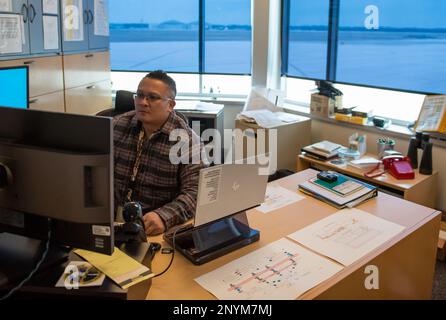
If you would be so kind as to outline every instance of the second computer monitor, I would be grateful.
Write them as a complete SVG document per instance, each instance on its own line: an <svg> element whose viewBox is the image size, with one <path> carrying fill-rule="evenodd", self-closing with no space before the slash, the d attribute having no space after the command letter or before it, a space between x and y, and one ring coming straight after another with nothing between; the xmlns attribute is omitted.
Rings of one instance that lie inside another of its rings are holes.
<svg viewBox="0 0 446 320"><path fill-rule="evenodd" d="M29 71L27 66L19 66L15 67L4 67L0 68L0 107L7 107L25 109L29 108Z"/></svg>

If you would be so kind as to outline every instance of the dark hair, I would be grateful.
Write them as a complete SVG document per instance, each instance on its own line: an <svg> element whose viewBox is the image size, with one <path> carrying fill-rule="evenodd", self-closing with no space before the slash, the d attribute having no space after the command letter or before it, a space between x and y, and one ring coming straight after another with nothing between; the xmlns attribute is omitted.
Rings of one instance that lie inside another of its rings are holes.
<svg viewBox="0 0 446 320"><path fill-rule="evenodd" d="M169 88L174 97L171 98L175 98L177 92L176 88L176 84L174 80L165 72L161 70L156 70L147 74L145 77L146 78L159 80L165 83Z"/></svg>

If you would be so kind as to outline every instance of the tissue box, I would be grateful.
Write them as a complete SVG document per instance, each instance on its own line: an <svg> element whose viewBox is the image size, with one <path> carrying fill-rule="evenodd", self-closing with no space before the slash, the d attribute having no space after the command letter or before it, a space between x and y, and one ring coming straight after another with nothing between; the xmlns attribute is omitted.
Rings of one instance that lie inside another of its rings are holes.
<svg viewBox="0 0 446 320"><path fill-rule="evenodd" d="M326 117L330 117L334 116L335 108L341 108L342 104L342 96L337 96L336 99L331 98L315 93L311 95L310 111L312 115L313 114Z"/></svg>

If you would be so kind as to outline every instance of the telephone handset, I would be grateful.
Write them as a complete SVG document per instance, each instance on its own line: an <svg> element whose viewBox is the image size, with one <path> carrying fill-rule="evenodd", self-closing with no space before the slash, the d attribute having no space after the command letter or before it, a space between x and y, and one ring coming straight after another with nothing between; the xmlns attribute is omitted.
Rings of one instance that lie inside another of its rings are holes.
<svg viewBox="0 0 446 320"><path fill-rule="evenodd" d="M396 155L398 156L388 156L383 158L382 161L385 170L389 171L391 175L398 179L414 179L415 174L412 168L410 160L408 157L402 156Z"/></svg>

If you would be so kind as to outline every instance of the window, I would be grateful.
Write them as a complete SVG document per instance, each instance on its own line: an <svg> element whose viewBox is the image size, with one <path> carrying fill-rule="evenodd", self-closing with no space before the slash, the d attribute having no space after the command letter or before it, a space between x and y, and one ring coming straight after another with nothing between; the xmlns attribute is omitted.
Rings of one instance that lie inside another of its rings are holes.
<svg viewBox="0 0 446 320"><path fill-rule="evenodd" d="M251 1L247 0L206 0L205 4L204 57L204 73L235 74L251 74Z"/></svg>
<svg viewBox="0 0 446 320"><path fill-rule="evenodd" d="M198 26L199 18L199 0L165 0L161 1L149 0L110 0L109 4L110 12L110 40L111 66L112 70L135 71L145 71L160 69L171 72L184 72L197 73L199 69L199 30Z"/></svg>
<svg viewBox="0 0 446 320"><path fill-rule="evenodd" d="M446 2L433 0L376 0L372 1L362 0L338 0L326 1L285 0L284 15L290 19L284 19L284 40L283 49L287 54L284 60L286 64L283 69L284 75L306 78L328 80L325 70L335 66L336 73L331 75L331 79L337 82L355 84L414 92L437 93L446 94L446 54L446 21L443 17L446 7ZM332 30L332 37L328 38L329 31Z"/></svg>
<svg viewBox="0 0 446 320"><path fill-rule="evenodd" d="M341 0L336 81L342 82L397 89L407 91L442 93L446 93L446 22L443 15L446 10L446 2L435 0L376 0L372 1L364 0L347 1Z"/></svg>
<svg viewBox="0 0 446 320"><path fill-rule="evenodd" d="M282 75L306 79L333 80L344 93L344 106L358 105L365 109L373 110L373 114L406 121L416 121L423 100L423 93L446 94L446 54L446 23L442 14L446 9L446 2L431 0L422 1L414 0L377 0L373 1L359 0L328 0L324 1L284 0L283 14ZM286 78L288 91L300 101L309 102L307 87L296 86L296 81ZM376 89L358 87L353 85L372 87Z"/></svg>
<svg viewBox="0 0 446 320"><path fill-rule="evenodd" d="M147 71L157 69L162 69L169 72L187 73L251 74L251 0L165 0L161 1L151 0L110 0L110 35L111 69L117 71Z"/></svg>
<svg viewBox="0 0 446 320"><path fill-rule="evenodd" d="M283 73L288 75L302 78L317 79L325 79L327 66L327 52L328 30L329 6L329 1L325 0L301 1L303 0L289 0L289 13L284 20L288 20L288 25L283 27L285 32L283 37L284 45L288 46L287 55L283 60L288 62L283 65Z"/></svg>

